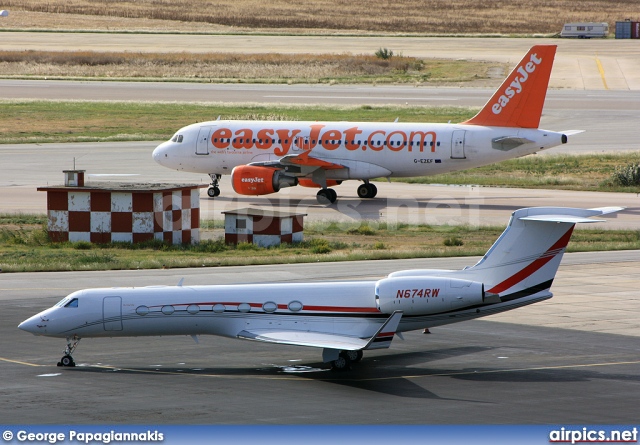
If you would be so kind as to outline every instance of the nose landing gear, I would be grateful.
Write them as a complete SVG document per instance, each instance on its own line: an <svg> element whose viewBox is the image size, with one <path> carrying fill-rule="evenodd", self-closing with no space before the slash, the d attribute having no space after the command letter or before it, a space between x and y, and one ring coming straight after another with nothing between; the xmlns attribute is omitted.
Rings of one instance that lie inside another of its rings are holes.
<svg viewBox="0 0 640 445"><path fill-rule="evenodd" d="M75 367L76 365L71 355L77 346L81 339L81 338L76 335L72 337L66 337L67 345L64 351L64 355L61 359L57 364L57 366L64 367Z"/></svg>
<svg viewBox="0 0 640 445"><path fill-rule="evenodd" d="M221 179L221 175L219 174L209 174L210 177L212 181L210 186L207 191L208 196L212 198L214 198L220 195L219 180Z"/></svg>

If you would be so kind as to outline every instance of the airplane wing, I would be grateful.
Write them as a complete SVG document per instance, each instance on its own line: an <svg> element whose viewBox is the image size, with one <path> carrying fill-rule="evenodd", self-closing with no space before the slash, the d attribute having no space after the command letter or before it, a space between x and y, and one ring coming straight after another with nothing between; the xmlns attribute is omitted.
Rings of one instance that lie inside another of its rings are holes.
<svg viewBox="0 0 640 445"><path fill-rule="evenodd" d="M395 311L372 337L368 338L361 338L337 334L329 333L280 329L251 329L241 331L237 336L238 338L272 343L314 347L341 350L354 350L388 348L390 345L399 323L402 316L402 311Z"/></svg>
<svg viewBox="0 0 640 445"><path fill-rule="evenodd" d="M330 170L348 168L343 165L323 160L317 157L311 156L311 151L306 151L302 153L287 155L277 160L253 162L247 165L255 166L270 167L284 170L290 173L300 173L305 174L311 172L320 168L326 170Z"/></svg>
<svg viewBox="0 0 640 445"><path fill-rule="evenodd" d="M322 168L326 170L339 169L345 168L345 166L327 161L321 159L310 155L312 151L304 151L306 152L296 155L287 155L280 159L280 162L284 165L295 165L302 166L315 167Z"/></svg>

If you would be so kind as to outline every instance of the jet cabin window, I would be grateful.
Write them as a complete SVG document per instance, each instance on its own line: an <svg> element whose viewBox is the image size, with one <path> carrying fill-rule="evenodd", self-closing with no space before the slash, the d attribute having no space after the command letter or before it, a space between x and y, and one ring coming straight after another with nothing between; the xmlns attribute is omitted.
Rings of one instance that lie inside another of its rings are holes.
<svg viewBox="0 0 640 445"><path fill-rule="evenodd" d="M173 142L182 143L183 139L183 135L179 134L177 134L170 140Z"/></svg>

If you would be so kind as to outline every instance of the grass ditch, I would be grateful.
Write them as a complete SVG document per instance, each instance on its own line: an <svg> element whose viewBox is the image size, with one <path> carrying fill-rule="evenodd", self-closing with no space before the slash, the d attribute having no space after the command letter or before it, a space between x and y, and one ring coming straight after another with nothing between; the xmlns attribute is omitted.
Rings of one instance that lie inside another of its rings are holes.
<svg viewBox="0 0 640 445"><path fill-rule="evenodd" d="M226 245L222 237L206 240L196 245L169 245L156 241L136 245L121 243L97 245L86 242L51 243L47 238L45 215L6 215L0 215L0 269L4 272L147 269L295 263L442 257L461 256L476 256L484 254L503 231L504 227L441 226L398 224L392 227L373 221L351 222L312 222L305 225L305 242L269 248L262 248L252 244ZM623 230L580 229L574 232L568 252L640 249L640 231ZM223 227L222 221L202 221L203 233Z"/></svg>

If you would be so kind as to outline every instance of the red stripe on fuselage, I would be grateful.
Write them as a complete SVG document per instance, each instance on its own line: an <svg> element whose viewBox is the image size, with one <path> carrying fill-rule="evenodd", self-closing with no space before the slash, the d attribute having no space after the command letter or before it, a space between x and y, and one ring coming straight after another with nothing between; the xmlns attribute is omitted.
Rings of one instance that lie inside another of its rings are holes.
<svg viewBox="0 0 640 445"><path fill-rule="evenodd" d="M498 294L514 286L530 276L546 264L558 254L550 254L552 251L565 248L567 246L573 230L575 226L572 226L559 240L537 259L515 274L488 290L488 292Z"/></svg>
<svg viewBox="0 0 640 445"><path fill-rule="evenodd" d="M303 305L303 309L297 313L308 311L323 312L348 313L365 313L378 314L381 312L378 309L369 307L348 307L326 306L319 306ZM183 303L159 305L150 306L150 308L156 308L166 306L173 306L173 307L194 305L203 306L212 306L219 304L226 306L238 306L244 302L236 302L222 301L220 302L203 302ZM263 303L247 303L252 308L262 308ZM278 309L283 310L288 309L288 305L278 304Z"/></svg>

